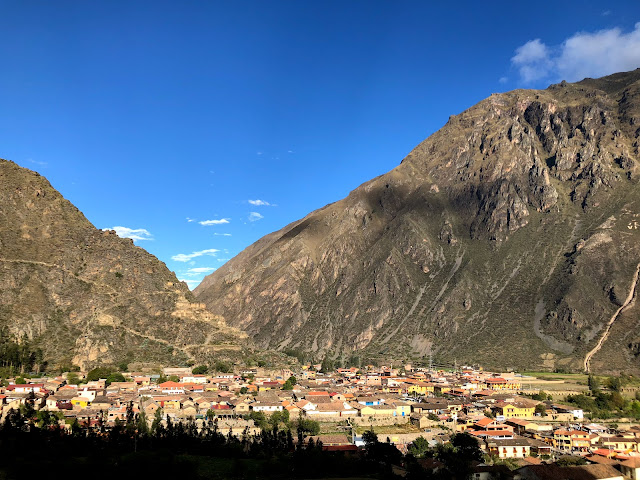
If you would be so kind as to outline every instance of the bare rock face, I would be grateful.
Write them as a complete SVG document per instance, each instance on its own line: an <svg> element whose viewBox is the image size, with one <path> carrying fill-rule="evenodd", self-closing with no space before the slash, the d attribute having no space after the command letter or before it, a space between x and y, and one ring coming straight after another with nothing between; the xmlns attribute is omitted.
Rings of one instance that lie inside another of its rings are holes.
<svg viewBox="0 0 640 480"><path fill-rule="evenodd" d="M210 276L195 291L196 297L231 324L247 331L260 345L340 358L354 352L386 360L414 358L429 355L443 361L480 362L488 366L532 368L581 368L583 356L596 344L608 320L628 293L633 272L640 261L640 188L637 184L640 128L640 70L569 84L564 82L542 91L520 90L494 95L449 120L445 126L415 148L396 169L357 188L349 196L259 240ZM614 324L608 339L591 363L594 370L621 368L640 370L636 335L626 336ZM637 329L638 318L624 313L619 328ZM617 365L611 367L605 359L615 351Z"/></svg>
<svg viewBox="0 0 640 480"><path fill-rule="evenodd" d="M195 302L190 291L164 264L128 239L119 238L114 231L99 231L43 177L6 160L0 160L0 300L0 327L6 327L13 338L19 341L24 336L43 349L45 358L51 364L74 364L85 368L97 364L116 364L123 361L174 363L195 359L204 361L215 356L236 355L247 341L245 334L226 325L223 318L208 311L203 304Z"/></svg>

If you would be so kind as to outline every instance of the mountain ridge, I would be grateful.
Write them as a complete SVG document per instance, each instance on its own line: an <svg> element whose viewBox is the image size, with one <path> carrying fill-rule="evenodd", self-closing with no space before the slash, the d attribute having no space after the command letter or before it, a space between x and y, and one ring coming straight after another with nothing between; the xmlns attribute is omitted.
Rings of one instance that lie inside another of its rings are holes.
<svg viewBox="0 0 640 480"><path fill-rule="evenodd" d="M62 196L42 175L0 158L0 278L3 288L0 292L0 327L5 327L14 341L26 338L35 346L42 348L45 359L52 365L86 367L126 362L179 363L197 360L203 362L221 358L238 358L251 351L251 343L244 333L227 325L222 317L211 314L193 296L186 285L178 280L165 264L128 239L118 237L114 231L96 229L76 207Z"/></svg>
<svg viewBox="0 0 640 480"><path fill-rule="evenodd" d="M640 113L640 69L570 84L563 82L542 90L518 90L492 95L451 119L439 130L415 147L396 168L357 187L345 198L322 208L259 240L204 280L193 292L212 312L223 315L229 323L247 331L260 346L296 350L337 358L362 353L369 356L411 358L433 355L449 362L455 359L501 366L578 369L626 292L640 256L633 227L640 201L637 178ZM610 337L592 361L595 370L607 369L604 355L615 356L615 368L638 369L638 340L630 327L617 332L617 325L634 325L638 313L631 307L617 320Z"/></svg>

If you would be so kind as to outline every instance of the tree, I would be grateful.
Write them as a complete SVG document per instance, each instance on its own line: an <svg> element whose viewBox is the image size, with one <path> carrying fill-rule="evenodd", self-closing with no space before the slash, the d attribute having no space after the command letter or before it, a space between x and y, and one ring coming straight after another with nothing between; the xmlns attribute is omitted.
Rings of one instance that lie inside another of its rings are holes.
<svg viewBox="0 0 640 480"><path fill-rule="evenodd" d="M319 422L312 420L304 418L299 418L296 423L297 423L296 430L300 433L313 436L320 434L320 426Z"/></svg>
<svg viewBox="0 0 640 480"><path fill-rule="evenodd" d="M206 365L200 365L192 369L192 374L197 375L207 374L208 368Z"/></svg>
<svg viewBox="0 0 640 480"><path fill-rule="evenodd" d="M273 430L277 430L280 423L282 423L286 426L288 426L289 420L289 410L283 410L281 411L277 411L271 414L270 419L269 417L269 422Z"/></svg>
<svg viewBox="0 0 640 480"><path fill-rule="evenodd" d="M162 423L163 417L163 413L162 408L158 408L155 413L151 428L152 434L156 436L161 436L161 434L163 430Z"/></svg>
<svg viewBox="0 0 640 480"><path fill-rule="evenodd" d="M363 433L362 435L362 439L365 444L365 448L372 446L380 442L379 441L377 435L373 429L374 428L371 428Z"/></svg>
<svg viewBox="0 0 640 480"><path fill-rule="evenodd" d="M611 400L610 400L614 407L618 409L618 410L622 410L626 407L627 403L627 401L622 395L619 391L615 391L610 395Z"/></svg>
<svg viewBox="0 0 640 480"><path fill-rule="evenodd" d="M541 403L540 403L535 406L535 413L539 414L543 417L546 416L546 408L545 404Z"/></svg>
<svg viewBox="0 0 640 480"><path fill-rule="evenodd" d="M67 384L72 385L78 385L81 381L77 374L72 372L73 373L68 373L67 378Z"/></svg>
<svg viewBox="0 0 640 480"><path fill-rule="evenodd" d="M321 370L323 373L327 373L333 371L335 367L334 368L334 363L329 357L325 357L322 362L321 366Z"/></svg>
<svg viewBox="0 0 640 480"><path fill-rule="evenodd" d="M265 416L263 412L261 412L251 411L247 417L244 418L254 420L254 424L263 430L267 428L268 424Z"/></svg>
<svg viewBox="0 0 640 480"><path fill-rule="evenodd" d="M290 419L290 413L288 410L284 409L281 413L281 420L284 424L288 426Z"/></svg>
<svg viewBox="0 0 640 480"><path fill-rule="evenodd" d="M215 370L222 373L231 373L233 370L233 365L228 362L220 360L219 360L215 362L214 367Z"/></svg>
<svg viewBox="0 0 640 480"><path fill-rule="evenodd" d="M622 380L618 377L610 377L608 380L607 384L608 388L614 392L620 392L622 387Z"/></svg>
<svg viewBox="0 0 640 480"><path fill-rule="evenodd" d="M137 416L136 422L138 436L145 437L150 433L146 415L144 411L141 411Z"/></svg>
<svg viewBox="0 0 640 480"><path fill-rule="evenodd" d="M598 391L600 388L600 381L595 376L591 375L589 375L588 380L588 385L589 389L593 392Z"/></svg>
<svg viewBox="0 0 640 480"><path fill-rule="evenodd" d="M559 466L572 466L585 465L587 462L585 458L581 457L577 457L566 455L568 456L563 456L557 459L555 463Z"/></svg>
<svg viewBox="0 0 640 480"><path fill-rule="evenodd" d="M108 387L111 383L116 382L125 382L126 380L124 376L120 373L119 372L115 372L108 375L105 383Z"/></svg>
<svg viewBox="0 0 640 480"><path fill-rule="evenodd" d="M479 445L477 439L467 433L457 433L451 439L451 443L454 447L456 451L464 461L480 461L483 459L483 455Z"/></svg>
<svg viewBox="0 0 640 480"><path fill-rule="evenodd" d="M45 410L40 410L36 412L37 423L38 427L42 428L46 428L52 425L57 423L57 418L49 412Z"/></svg>
<svg viewBox="0 0 640 480"><path fill-rule="evenodd" d="M82 428L79 423L77 419L77 418L74 417L70 427L71 432L73 436L80 436L82 433Z"/></svg>
<svg viewBox="0 0 640 480"><path fill-rule="evenodd" d="M548 399L548 397L547 393L542 390L540 390L537 394L533 394L531 397L533 400L544 401Z"/></svg>
<svg viewBox="0 0 640 480"><path fill-rule="evenodd" d="M290 376L285 382L282 389L285 390L293 390L294 385L296 385L297 381L295 377L294 376Z"/></svg>
<svg viewBox="0 0 640 480"><path fill-rule="evenodd" d="M88 372L86 379L87 382L91 381L95 381L101 379L105 379L113 372L113 368L103 367L97 367Z"/></svg>
<svg viewBox="0 0 640 480"><path fill-rule="evenodd" d="M412 454L415 458L422 458L426 453L429 449L429 445L427 440L421 436L414 440L411 444L408 449L408 453Z"/></svg>
<svg viewBox="0 0 640 480"><path fill-rule="evenodd" d="M398 449L387 438L387 442L379 442L377 435L372 428L363 433L362 438L365 444L365 451L367 457L378 462L389 465L394 464L399 464L402 455Z"/></svg>

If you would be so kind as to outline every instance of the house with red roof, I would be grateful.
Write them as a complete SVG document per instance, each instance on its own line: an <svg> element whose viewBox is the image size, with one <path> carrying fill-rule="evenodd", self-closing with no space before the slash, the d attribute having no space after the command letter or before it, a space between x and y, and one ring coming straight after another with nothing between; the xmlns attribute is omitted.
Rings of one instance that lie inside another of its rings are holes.
<svg viewBox="0 0 640 480"><path fill-rule="evenodd" d="M179 394L184 394L185 390L184 384L176 382L171 381L167 381L160 384L158 386L163 393L172 395Z"/></svg>

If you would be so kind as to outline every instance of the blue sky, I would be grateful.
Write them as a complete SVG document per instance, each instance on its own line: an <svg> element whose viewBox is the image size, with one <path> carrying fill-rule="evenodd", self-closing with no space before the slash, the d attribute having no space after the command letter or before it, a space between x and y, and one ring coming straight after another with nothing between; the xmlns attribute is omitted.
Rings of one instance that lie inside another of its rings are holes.
<svg viewBox="0 0 640 480"><path fill-rule="evenodd" d="M122 227L118 231L156 255L193 288L208 273L264 235L344 196L362 183L395 167L415 145L441 127L449 118L493 93L518 88L541 88L565 78L570 81L640 67L640 2L555 2L544 5L519 2L438 2L438 7L422 1L288 1L170 2L1 1L3 41L0 45L0 156L43 174L99 228Z"/></svg>

